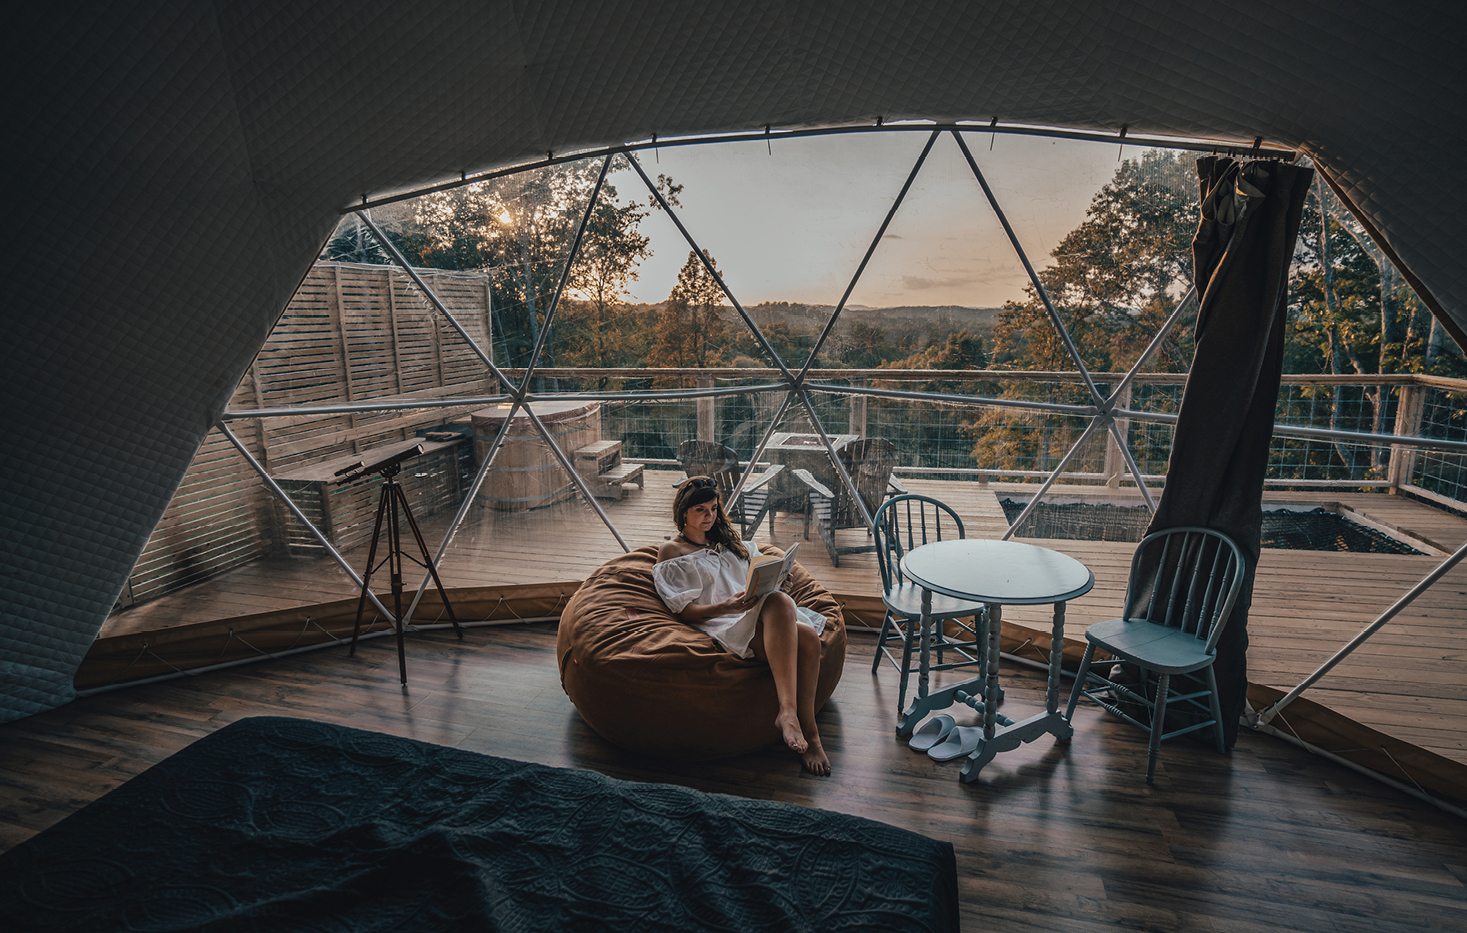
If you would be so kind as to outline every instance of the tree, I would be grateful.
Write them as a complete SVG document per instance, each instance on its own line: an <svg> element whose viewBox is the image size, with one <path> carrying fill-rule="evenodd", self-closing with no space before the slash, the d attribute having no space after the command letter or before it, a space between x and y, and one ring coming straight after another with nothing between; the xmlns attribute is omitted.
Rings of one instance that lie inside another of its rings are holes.
<svg viewBox="0 0 1467 933"><path fill-rule="evenodd" d="M848 321L844 318L839 321L829 343L834 355L831 365L852 368L875 368L903 351L903 334L891 334L876 325L863 321Z"/></svg>
<svg viewBox="0 0 1467 933"><path fill-rule="evenodd" d="M648 238L640 232L640 223L649 211L639 203L617 204L603 198L592 212L570 283L573 288L585 297L585 305L591 318L587 342L590 353L590 366L611 367L616 346L612 341L621 342L627 335L613 328L613 315L624 308L628 285L636 278L636 270L641 261L651 255Z"/></svg>
<svg viewBox="0 0 1467 933"><path fill-rule="evenodd" d="M599 171L599 164L578 161L427 195L418 204L414 219L427 235L427 248L420 257L426 266L478 269L489 273L494 292L496 330L508 365L525 365L540 333L551 296L560 277L578 223ZM548 354L542 363L554 364Z"/></svg>
<svg viewBox="0 0 1467 933"><path fill-rule="evenodd" d="M762 325L760 329L765 339L784 363L792 370L797 370L804 365L814 347L817 334L790 322L776 320ZM742 321L738 321L733 327L743 327ZM813 366L819 367L822 361L817 359Z"/></svg>
<svg viewBox="0 0 1467 933"><path fill-rule="evenodd" d="M723 291L695 252L691 252L678 274L677 281L657 317L647 365L655 367L701 368L728 364L733 334L722 313ZM704 250L708 264L716 269L716 260Z"/></svg>
<svg viewBox="0 0 1467 933"><path fill-rule="evenodd" d="M898 369L924 369L979 370L987 367L987 358L983 338L963 329L950 334L942 344L933 344L912 354L904 359L881 364L881 368Z"/></svg>
<svg viewBox="0 0 1467 933"><path fill-rule="evenodd" d="M496 336L508 366L524 365L537 340L602 165L589 160L559 165L427 195L419 201L409 226L422 242L411 260L431 267L480 270L489 274L494 292ZM654 206L637 202L621 203L616 186L606 181L584 232L579 257L566 286L586 300L599 325L588 329L599 341L592 351L597 362L609 356L609 320L622 307L627 286L635 278L637 265L652 253L639 225ZM666 176L658 176L657 186L674 205L681 188ZM548 349L541 365L554 365L554 354Z"/></svg>
<svg viewBox="0 0 1467 933"><path fill-rule="evenodd" d="M1325 184L1318 175L1305 206L1291 277L1285 365L1292 371L1365 374L1406 372L1461 373L1461 355L1453 350L1436 321L1385 254ZM1330 393L1330 428L1389 432L1393 412L1388 388L1373 384L1362 388L1360 399L1369 410L1353 417L1349 414L1355 393L1342 386L1299 389L1302 396ZM1356 478L1385 469L1386 450L1335 442L1332 453Z"/></svg>
<svg viewBox="0 0 1467 933"><path fill-rule="evenodd" d="M912 459L915 466L949 467L963 465L970 445L953 432L951 418L912 417L911 411L932 408L930 403L878 398L868 399L868 416L882 425L881 431ZM880 368L897 370L926 369L968 371L987 368L987 358L983 338L964 329L948 334L944 342L931 344L904 358L878 364ZM971 384L945 381L928 381L917 383L896 383L897 388L924 392L967 393L972 391ZM877 386L894 384L877 379Z"/></svg>
<svg viewBox="0 0 1467 933"><path fill-rule="evenodd" d="M1112 179L1093 198L1084 221L1062 239L1051 255L1055 261L1038 276L1090 369L1107 370L1128 366L1148 343L1192 283L1190 243L1196 226L1197 185L1191 163L1177 153L1149 149L1138 159L1124 161ZM1030 288L1025 301L1007 303L995 326L993 357L996 365L1019 364L1028 369L1074 368L1036 293ZM1185 371L1192 353L1190 327L1175 328L1151 365L1163 371Z"/></svg>
<svg viewBox="0 0 1467 933"><path fill-rule="evenodd" d="M1190 161L1178 153L1150 149L1138 159L1123 162L1112 179L1093 198L1083 222L1063 238L1052 253L1053 263L1039 272L1039 279L1090 371L1123 370L1136 360L1192 283L1190 243L1196 226L1197 183ZM1037 424L1010 411L995 408L963 426L975 439L974 456L978 461L1005 468L1026 468L1058 458L1073 442L1084 425L1047 417ZM1075 364L1035 290L1030 287L1023 301L1008 301L996 320L990 357L994 368L1073 372ZM1182 372L1189 366L1193 348L1190 322L1184 321L1176 325L1149 364L1151 370ZM1084 404L1090 401L1087 389L1075 384L1009 383L1000 396Z"/></svg>

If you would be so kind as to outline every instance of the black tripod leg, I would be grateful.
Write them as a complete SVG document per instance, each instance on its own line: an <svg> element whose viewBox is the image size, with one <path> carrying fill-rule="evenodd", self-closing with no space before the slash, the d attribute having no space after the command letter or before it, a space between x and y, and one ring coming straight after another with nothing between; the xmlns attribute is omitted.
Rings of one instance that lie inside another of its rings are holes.
<svg viewBox="0 0 1467 933"><path fill-rule="evenodd" d="M450 620L459 640L463 641L463 631L452 609L434 562L429 552L423 537L412 513L405 495L399 487L397 493L401 503L402 513L405 517L423 556L423 564L431 576L441 600L445 612Z"/></svg>
<svg viewBox="0 0 1467 933"><path fill-rule="evenodd" d="M387 491L385 487L379 501L367 562L364 570L362 588L359 598L349 652L353 657L359 635L362 618L369 590L371 578L375 568L375 558L383 523L384 514L388 500Z"/></svg>
<svg viewBox="0 0 1467 933"><path fill-rule="evenodd" d="M384 494L391 499L389 510L389 551L388 558L391 576L391 589L395 619L396 641L399 665L400 681L404 687L407 682L405 656L402 598L403 593L399 514L397 508L400 491L395 483L389 478Z"/></svg>

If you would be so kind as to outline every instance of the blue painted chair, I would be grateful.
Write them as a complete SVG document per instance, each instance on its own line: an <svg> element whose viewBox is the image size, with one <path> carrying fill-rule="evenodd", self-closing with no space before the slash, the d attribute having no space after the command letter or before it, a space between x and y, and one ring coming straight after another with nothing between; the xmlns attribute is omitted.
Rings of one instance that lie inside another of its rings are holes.
<svg viewBox="0 0 1467 933"><path fill-rule="evenodd" d="M1229 618L1245 576L1245 560L1235 542L1219 532L1201 527L1179 527L1150 534L1140 542L1132 561L1124 611L1135 615L1094 624L1086 630L1087 644L1066 711L1069 720L1082 693L1117 716L1149 732L1146 782L1152 784L1160 742L1211 726L1220 753L1226 750L1213 666L1218 639ZM1164 730L1168 709L1172 704L1186 704L1189 721L1168 732ZM1097 649L1123 662L1103 676L1091 667ZM1172 694L1172 677L1187 677L1185 691ZM1134 680L1123 676L1135 672Z"/></svg>
<svg viewBox="0 0 1467 933"><path fill-rule="evenodd" d="M919 648L922 590L903 576L899 565L904 555L914 548L930 542L965 538L964 523L953 509L935 498L914 494L902 494L885 501L874 516L877 561L881 576L885 611L871 672L876 673L884 656L900 671L898 715L903 715L909 676L913 668L913 653ZM937 663L929 662L929 672L982 665L985 606L981 603L961 601L933 593L931 615L936 627L930 648L937 653ZM953 619L964 637L950 637L946 632L948 622ZM899 660L888 646L895 642L902 644ZM946 659L950 651L957 660Z"/></svg>

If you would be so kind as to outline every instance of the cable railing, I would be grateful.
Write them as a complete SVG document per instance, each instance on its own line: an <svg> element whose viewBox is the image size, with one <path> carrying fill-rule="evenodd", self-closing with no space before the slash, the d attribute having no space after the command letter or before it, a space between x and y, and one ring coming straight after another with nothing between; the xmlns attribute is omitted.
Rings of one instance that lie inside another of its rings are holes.
<svg viewBox="0 0 1467 933"><path fill-rule="evenodd" d="M884 437L900 451L899 477L978 483L1044 483L1060 462L1066 466L1056 483L1096 489L1105 500L1110 490L1135 491L1135 478L1112 434L1095 429L1090 396L1075 372L865 369L812 370L802 384L822 431L831 438ZM1467 512L1467 380L1408 375L1381 376L1286 375L1279 396L1267 481L1271 487L1400 492L1448 509ZM588 439L614 441L624 461L676 468L677 446L690 438L721 442L747 462L769 432L816 433L804 404L787 404L792 394L775 369L730 367L715 370L547 368L530 401L555 401L567 423L559 454L573 458ZM263 399L251 373L223 417L274 478L311 484L320 465L378 444L432 434L474 438L459 449L458 490L467 490L494 446L479 424L509 418L510 399L494 377L446 389L412 390L350 398ZM301 541L262 486L241 473L243 466L220 435L202 448L130 580L127 600L144 600L291 548ZM1151 372L1126 383L1115 373L1099 373L1095 377L1103 398L1115 393L1117 424L1149 488L1163 485L1186 376ZM515 436L515 453L495 468L494 484L541 481L560 498L566 464L545 454L539 436ZM337 491L321 518L329 533L349 542L354 514ZM518 486L495 496L518 501Z"/></svg>
<svg viewBox="0 0 1467 933"><path fill-rule="evenodd" d="M1467 498L1467 454L1437 450L1407 449L1392 448L1393 473L1399 473L1399 488L1451 507L1460 507ZM1413 432L1425 437L1467 442L1467 386L1455 385L1434 379L1433 383L1407 387L1397 420L1399 426L1417 429Z"/></svg>
<svg viewBox="0 0 1467 933"><path fill-rule="evenodd" d="M847 369L812 371L806 388L827 432L886 437L902 452L900 474L912 477L1027 480L1047 475L1088 425L1087 395L1076 374L1001 371ZM1280 390L1267 479L1272 486L1399 489L1457 509L1467 504L1467 453L1389 442L1391 436L1467 442L1467 381L1405 375L1373 376L1286 375ZM671 464L678 443L691 437L721 442L748 458L784 395L770 386L775 370L708 369L697 373L657 370L578 371L582 380L608 377L661 389L706 387L746 393L685 400L630 399L605 402L602 414L604 435L622 438L628 459ZM1121 419L1127 441L1144 475L1164 479L1174 428L1171 422L1180 408L1185 375L1139 374L1123 391L1118 406L1137 415ZM1060 482L1117 486L1133 484L1113 437L1096 432L1068 463ZM800 411L781 430L814 430ZM1103 392L1120 382L1117 374L1097 374ZM578 370L546 371L572 381Z"/></svg>

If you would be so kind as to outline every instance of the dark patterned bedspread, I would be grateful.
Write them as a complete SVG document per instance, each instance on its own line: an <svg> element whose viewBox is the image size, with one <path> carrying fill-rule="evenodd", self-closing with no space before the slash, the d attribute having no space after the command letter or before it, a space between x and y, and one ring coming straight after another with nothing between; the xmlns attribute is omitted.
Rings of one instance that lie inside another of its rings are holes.
<svg viewBox="0 0 1467 933"><path fill-rule="evenodd" d="M470 930L956 930L956 865L951 845L869 820L791 805L704 793L677 786L619 781L591 772L530 764L306 720L255 717L227 726L150 769L49 830L0 856L0 930Z"/></svg>

